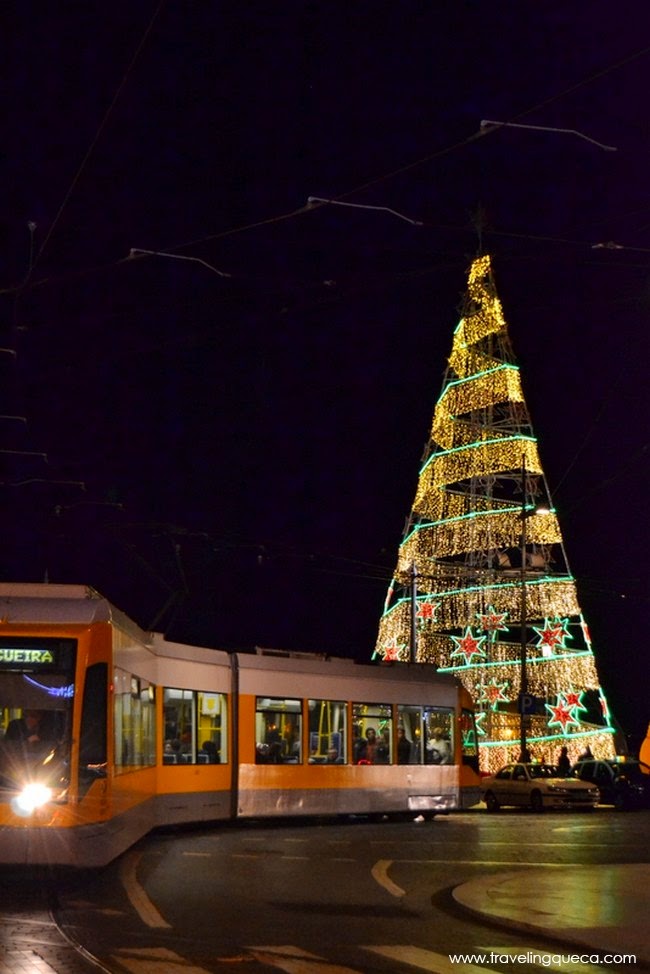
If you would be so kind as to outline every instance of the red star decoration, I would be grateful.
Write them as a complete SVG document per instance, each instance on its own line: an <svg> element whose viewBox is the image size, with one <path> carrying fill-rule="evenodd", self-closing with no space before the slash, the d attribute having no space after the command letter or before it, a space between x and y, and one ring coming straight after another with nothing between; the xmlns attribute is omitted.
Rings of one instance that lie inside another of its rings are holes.
<svg viewBox="0 0 650 974"><path fill-rule="evenodd" d="M540 637L537 644L542 649L547 648L553 653L557 647L565 648L565 639L570 637L567 630L568 624L568 619L551 621L546 618L544 629L533 627Z"/></svg>
<svg viewBox="0 0 650 974"><path fill-rule="evenodd" d="M581 694L573 691L569 691L564 693L564 698L566 705L569 709L585 709L582 707Z"/></svg>
<svg viewBox="0 0 650 974"><path fill-rule="evenodd" d="M465 665L471 665L473 656L485 656L485 653L481 646L485 641L486 637L482 636L478 638L474 637L471 632L471 627L467 626L464 637L451 636L452 640L456 643L457 648L452 652L451 657L461 655L465 657Z"/></svg>
<svg viewBox="0 0 650 974"><path fill-rule="evenodd" d="M478 700L480 702L485 702L489 704L491 709L495 710L499 701L509 702L509 699L504 691L508 685L506 681L500 684L495 682L479 685L481 691Z"/></svg>
<svg viewBox="0 0 650 974"><path fill-rule="evenodd" d="M561 695L559 694L557 706L546 704L545 706L553 716L548 722L548 727L561 726L563 733L567 733L567 728L572 725L579 726L579 721L577 721Z"/></svg>
<svg viewBox="0 0 650 974"><path fill-rule="evenodd" d="M440 603L432 601L422 601L417 606L416 617L424 622L431 622L435 621L436 615L436 611Z"/></svg>
<svg viewBox="0 0 650 974"><path fill-rule="evenodd" d="M554 650L556 645L562 641L563 635L561 628L555 627L549 627L540 632L540 646L547 646Z"/></svg>
<svg viewBox="0 0 650 974"><path fill-rule="evenodd" d="M494 632L498 630L503 630L507 631L508 627L504 624L509 612L497 613L491 604L485 613L477 613L477 618L482 629L489 632Z"/></svg>
<svg viewBox="0 0 650 974"><path fill-rule="evenodd" d="M588 709L584 706L582 698L585 692L576 692L572 690L565 691L560 695L559 699L563 699L566 706L571 712L574 719L579 722L580 721L579 712Z"/></svg>
<svg viewBox="0 0 650 974"><path fill-rule="evenodd" d="M383 659L386 661L393 661L401 659L401 652L404 647L404 644L398 644L395 642L389 643L382 647L383 653Z"/></svg>

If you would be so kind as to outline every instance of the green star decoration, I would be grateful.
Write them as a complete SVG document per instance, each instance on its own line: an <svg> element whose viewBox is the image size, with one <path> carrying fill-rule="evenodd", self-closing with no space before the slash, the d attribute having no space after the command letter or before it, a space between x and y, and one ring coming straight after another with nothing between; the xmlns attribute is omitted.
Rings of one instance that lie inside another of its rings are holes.
<svg viewBox="0 0 650 974"><path fill-rule="evenodd" d="M477 712L475 715L476 728L478 736L486 736L487 732L482 725L487 715L486 712Z"/></svg>

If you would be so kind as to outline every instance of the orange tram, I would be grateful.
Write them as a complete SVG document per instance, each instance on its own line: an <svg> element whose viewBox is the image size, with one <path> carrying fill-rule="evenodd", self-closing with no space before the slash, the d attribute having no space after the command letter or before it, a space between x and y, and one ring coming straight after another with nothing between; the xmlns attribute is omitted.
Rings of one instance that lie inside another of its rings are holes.
<svg viewBox="0 0 650 974"><path fill-rule="evenodd" d="M75 585L0 584L0 863L69 865L82 868L106 864L151 830L166 825L280 816L428 814L468 807L481 799L476 732L471 698L457 681L422 664L359 664L349 660L271 651L232 653L175 643L143 631L91 588Z"/></svg>

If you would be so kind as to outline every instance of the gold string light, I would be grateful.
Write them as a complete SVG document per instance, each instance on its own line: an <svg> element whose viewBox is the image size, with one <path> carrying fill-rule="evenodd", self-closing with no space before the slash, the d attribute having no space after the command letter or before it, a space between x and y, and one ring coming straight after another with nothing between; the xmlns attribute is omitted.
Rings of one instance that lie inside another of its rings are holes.
<svg viewBox="0 0 650 974"><path fill-rule="evenodd" d="M443 558L475 550L487 551L518 546L521 533L521 508L512 508L508 511L487 511L418 525L399 548L398 571L407 571L408 567L435 557ZM537 545L550 545L561 541L560 527L555 515L550 514L530 519L527 528L528 542Z"/></svg>
<svg viewBox="0 0 650 974"><path fill-rule="evenodd" d="M432 580L418 576L418 587L423 596L433 595L440 604L436 613L435 629L464 628L468 625L476 626L477 613L485 613L492 604L497 612L508 612L512 625L521 618L521 588L515 580L505 583L486 583L453 590L443 590L435 586L435 575ZM526 600L527 618L531 624L546 617L571 617L580 613L575 582L572 578L544 578L529 582L526 586ZM399 633L408 632L411 618L411 600L405 597L393 605L380 621L380 631L395 639ZM402 578L405 586L408 582L409 574L405 572Z"/></svg>
<svg viewBox="0 0 650 974"><path fill-rule="evenodd" d="M444 486L490 475L520 470L523 462L529 474L541 474L542 470L536 443L530 438L522 436L509 436L506 440L493 439L433 454L421 471L414 505L417 511L427 511L427 494Z"/></svg>
<svg viewBox="0 0 650 974"><path fill-rule="evenodd" d="M523 393L518 368L510 365L501 365L482 374L450 383L443 392L435 409L432 430L432 439L446 449L469 443L476 438L477 427L468 422L460 424L457 417L507 401L523 402Z"/></svg>

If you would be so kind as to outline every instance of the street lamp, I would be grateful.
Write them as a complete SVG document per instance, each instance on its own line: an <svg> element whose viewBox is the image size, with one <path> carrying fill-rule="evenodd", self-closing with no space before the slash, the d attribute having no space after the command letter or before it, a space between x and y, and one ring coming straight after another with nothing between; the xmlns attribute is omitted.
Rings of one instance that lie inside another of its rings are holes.
<svg viewBox="0 0 650 974"><path fill-rule="evenodd" d="M527 662L527 630L526 565L527 519L532 516L551 513L547 506L538 505L529 508L526 504L526 470L525 457L522 457L522 502L520 515L521 521L520 550L521 563L520 574L520 616L521 620L520 639L520 688L519 701L520 723L520 761L526 762L530 759L527 742L527 712L528 685Z"/></svg>

